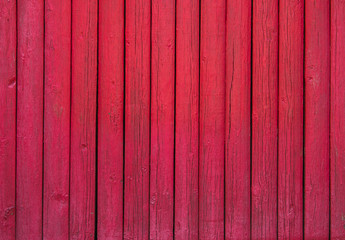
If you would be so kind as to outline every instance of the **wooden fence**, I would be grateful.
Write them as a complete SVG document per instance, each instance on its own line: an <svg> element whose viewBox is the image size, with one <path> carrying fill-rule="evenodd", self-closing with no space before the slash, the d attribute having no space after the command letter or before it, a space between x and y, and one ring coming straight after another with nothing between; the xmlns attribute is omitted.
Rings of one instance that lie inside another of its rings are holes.
<svg viewBox="0 0 345 240"><path fill-rule="evenodd" d="M37 239L176 239L345 239L345 0L69 0L0 0L0 239L12 240Z"/></svg>

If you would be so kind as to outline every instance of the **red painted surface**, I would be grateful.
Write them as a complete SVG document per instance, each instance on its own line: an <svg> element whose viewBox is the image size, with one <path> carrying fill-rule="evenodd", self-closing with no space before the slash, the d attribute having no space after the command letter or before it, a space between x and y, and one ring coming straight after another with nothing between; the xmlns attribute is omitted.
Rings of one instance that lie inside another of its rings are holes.
<svg viewBox="0 0 345 240"><path fill-rule="evenodd" d="M345 59L345 52L344 48L345 38L345 2L337 0L331 2L331 113L330 124L331 128L330 132L331 150L331 183L330 187L331 191L331 206L330 217L331 221L330 230L331 239L345 239L345 190L344 186L345 178L345 140L344 142L345 128L344 124L345 118L345 71L344 67Z"/></svg>
<svg viewBox="0 0 345 240"><path fill-rule="evenodd" d="M321 0L305 1L305 126L305 140L304 199L304 235L305 239L327 239L329 235L329 184L330 180L329 167L330 160L329 147L330 101L330 6L329 2Z"/></svg>
<svg viewBox="0 0 345 240"><path fill-rule="evenodd" d="M67 239L69 232L69 180L70 112L70 68L71 64L70 60L71 46L71 5L70 1L50 0L45 1L45 52L44 101L44 169L43 222L43 238L48 239Z"/></svg>
<svg viewBox="0 0 345 240"><path fill-rule="evenodd" d="M151 143L150 166L150 239L173 239L174 215L174 119L175 67L175 1L156 0L152 0L151 39L151 120Z"/></svg>
<svg viewBox="0 0 345 240"><path fill-rule="evenodd" d="M17 90L17 140L16 171L16 239L42 239L42 183L43 171L42 167L43 161L43 100L44 54L44 5L43 0L17 0L17 79L18 83Z"/></svg>
<svg viewBox="0 0 345 240"><path fill-rule="evenodd" d="M98 70L98 140L97 144L98 148L98 173L97 210L98 214L97 223L97 238L101 240L104 239L122 239L123 231L123 158L123 146L124 93L124 2L119 0L111 1L99 1L99 19Z"/></svg>
<svg viewBox="0 0 345 240"><path fill-rule="evenodd" d="M278 95L278 0L269 0L267 1L254 1L253 4L252 69L252 168L251 227L251 235L252 239L275 239L277 236L277 153Z"/></svg>
<svg viewBox="0 0 345 240"><path fill-rule="evenodd" d="M296 1L284 0L279 2L279 98L278 163L278 239L303 239L303 95L304 39L304 5L303 1L295 0Z"/></svg>
<svg viewBox="0 0 345 240"><path fill-rule="evenodd" d="M200 7L199 0L176 1L176 97L175 120L175 200L175 206L174 210L175 214L175 240L188 240L198 239L198 190L199 136L199 15Z"/></svg>
<svg viewBox="0 0 345 240"><path fill-rule="evenodd" d="M200 126L199 150L199 239L224 239L224 150L225 128L225 45L225 38L226 4L225 0L218 1L208 0L201 1L200 44Z"/></svg>
<svg viewBox="0 0 345 240"><path fill-rule="evenodd" d="M251 1L236 0L238 1L227 0L226 39L226 68L225 127L225 239L250 239L250 191L251 141L250 136L251 132L251 15L252 5Z"/></svg>
<svg viewBox="0 0 345 240"><path fill-rule="evenodd" d="M96 180L96 134L97 80L97 0L74 0L72 4L72 48L71 59L72 63L71 74L72 79L71 88L71 112L70 181L70 203L69 230L71 239L93 239L95 232L95 200L96 194L95 190Z"/></svg>
<svg viewBox="0 0 345 240"><path fill-rule="evenodd" d="M15 240L15 189L16 143L16 83L17 79L16 72L16 1L12 0L10 1L1 1L0 4L1 13L0 18L0 100L0 240Z"/></svg>
<svg viewBox="0 0 345 240"><path fill-rule="evenodd" d="M150 39L151 5L150 1L142 0L126 0L125 41L125 142L125 176L124 209L124 239L148 239L150 234L149 231L150 217L149 213L150 207L149 199L150 193L150 93Z"/></svg>
<svg viewBox="0 0 345 240"><path fill-rule="evenodd" d="M344 129L345 113L345 87L344 76L345 6L342 0L268 0L264 1L238 0L150 0L111 0L105 1L85 0L7 0L0 3L0 239L256 239L345 239L345 207L344 197L345 167Z"/></svg>

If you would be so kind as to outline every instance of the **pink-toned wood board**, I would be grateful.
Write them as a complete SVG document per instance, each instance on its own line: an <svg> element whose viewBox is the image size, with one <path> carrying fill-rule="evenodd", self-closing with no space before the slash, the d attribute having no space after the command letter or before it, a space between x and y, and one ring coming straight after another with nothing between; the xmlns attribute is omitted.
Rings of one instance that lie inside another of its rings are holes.
<svg viewBox="0 0 345 240"><path fill-rule="evenodd" d="M198 188L199 138L199 32L199 17L200 5L198 0L176 1L176 89L175 128L175 177L174 181L175 191L174 201L175 207L174 214L175 212L175 229L174 236L176 240L193 239L198 239Z"/></svg>
<svg viewBox="0 0 345 240"><path fill-rule="evenodd" d="M96 121L97 117L96 113L97 103L97 22L98 4L97 0L74 0L72 4L72 49L71 60L72 64L71 71L71 89L72 93L71 98L71 113L70 180L70 203L69 230L71 239L94 239L95 233L95 226L96 172Z"/></svg>
<svg viewBox="0 0 345 240"><path fill-rule="evenodd" d="M278 154L278 239L303 239L303 90L304 80L303 76L304 58L304 4L302 0L290 1L284 0L279 2L279 107Z"/></svg>
<svg viewBox="0 0 345 240"><path fill-rule="evenodd" d="M16 71L16 13L16 1L12 0L10 1L1 1L0 4L1 13L0 18L0 74L0 234L0 240L15 240L15 198L16 145L16 84L17 80Z"/></svg>
<svg viewBox="0 0 345 240"><path fill-rule="evenodd" d="M98 140L97 144L98 148L98 170L97 195L97 235L98 239L122 239L123 233L123 183L124 137L123 125L124 115L124 1L119 0L99 1L99 21L98 25L99 29L98 58Z"/></svg>
<svg viewBox="0 0 345 240"><path fill-rule="evenodd" d="M252 167L252 172L251 219L251 239L275 239L277 236L277 158L278 154L277 150L278 142L277 136L278 124L278 0L270 0L266 1L253 1L252 65Z"/></svg>
<svg viewBox="0 0 345 240"><path fill-rule="evenodd" d="M226 44L226 1L201 0L200 45L200 115L199 130L200 128L199 147L199 239L224 239L224 166L225 161L224 157L225 123L225 64L226 54L225 50Z"/></svg>
<svg viewBox="0 0 345 240"><path fill-rule="evenodd" d="M329 235L329 187L330 177L329 168L330 158L329 149L330 101L330 5L328 1L318 0L305 2L305 101L304 144L305 144L304 169L304 239L328 239Z"/></svg>
<svg viewBox="0 0 345 240"><path fill-rule="evenodd" d="M71 48L71 1L47 0L45 3L45 44L44 51L45 55L44 68L44 152L44 165L43 181L44 185L43 200L43 239L68 239L69 233L69 187L70 131L70 88L71 64L70 60Z"/></svg>
<svg viewBox="0 0 345 240"><path fill-rule="evenodd" d="M44 4L43 0L18 0L17 3L17 106L17 129L16 194L16 239L42 239L42 190L43 170L42 166L43 162L43 105L44 99L43 95L44 83L44 13Z"/></svg>
<svg viewBox="0 0 345 240"><path fill-rule="evenodd" d="M175 84L175 0L153 0L151 10L151 103L151 116L150 123L151 135L150 170L150 239L173 239L174 233L174 129L174 106Z"/></svg>
<svg viewBox="0 0 345 240"><path fill-rule="evenodd" d="M227 0L226 27L226 79L225 110L225 239L250 239L250 223L251 215L250 196L251 156L251 56L251 20L252 2L247 0Z"/></svg>

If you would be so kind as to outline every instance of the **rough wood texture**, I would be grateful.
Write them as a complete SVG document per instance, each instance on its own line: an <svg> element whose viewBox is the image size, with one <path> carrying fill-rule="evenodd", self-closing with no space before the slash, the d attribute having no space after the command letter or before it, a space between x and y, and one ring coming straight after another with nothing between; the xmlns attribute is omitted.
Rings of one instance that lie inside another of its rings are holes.
<svg viewBox="0 0 345 240"><path fill-rule="evenodd" d="M152 0L151 43L152 48L151 53L151 142L150 175L150 239L173 239L174 215L174 106L175 84L175 0Z"/></svg>
<svg viewBox="0 0 345 240"><path fill-rule="evenodd" d="M150 187L149 183L150 175L150 168L149 164L150 154L150 39L151 1L143 0L126 0L126 6L125 35L126 41L125 54L125 177L124 210L124 239L149 239L149 203Z"/></svg>
<svg viewBox="0 0 345 240"><path fill-rule="evenodd" d="M70 239L94 239L95 227L95 189L96 177L95 173L96 169L96 136L97 72L97 0L74 0L72 3L72 85L71 114L71 136L70 193Z"/></svg>
<svg viewBox="0 0 345 240"><path fill-rule="evenodd" d="M68 239L69 233L69 167L70 125L70 70L71 64L70 60L71 46L71 2L66 0L45 0L45 51L44 106L44 184L43 207L43 239Z"/></svg>
<svg viewBox="0 0 345 240"><path fill-rule="evenodd" d="M18 81L17 94L17 161L16 184L16 239L42 239L42 165L43 143L43 70L44 67L43 62L44 57L43 53L44 43L44 4L43 0L17 0L17 34L18 38L17 47L17 77Z"/></svg>
<svg viewBox="0 0 345 240"><path fill-rule="evenodd" d="M15 177L16 155L16 69L16 0L11 0L9 1L1 1L0 4L1 13L0 18L0 99L0 240L15 240Z"/></svg>
<svg viewBox="0 0 345 240"><path fill-rule="evenodd" d="M303 239L303 87L304 33L304 5L303 1L297 0L283 0L279 2L279 122L278 169L278 235L279 239Z"/></svg>
<svg viewBox="0 0 345 240"><path fill-rule="evenodd" d="M97 238L101 240L104 239L122 239L123 233L123 162L124 158L123 149L124 91L124 1L120 0L113 0L109 1L99 1L99 61L98 66L99 70L98 87L98 169L98 189L97 210L98 216L97 221Z"/></svg>
<svg viewBox="0 0 345 240"><path fill-rule="evenodd" d="M200 57L201 61L200 66L200 137L199 163L200 165L199 172L199 239L224 239L224 164L225 116L225 63L226 29L225 25L226 17L226 1L201 0L201 28Z"/></svg>
<svg viewBox="0 0 345 240"><path fill-rule="evenodd" d="M338 240L345 239L345 182L345 128L344 124L345 120L345 70L344 66L345 62L345 52L344 48L345 40L345 1L336 0L331 2L331 117L330 121L331 131L331 195L331 224L330 229L331 239L336 239Z"/></svg>
<svg viewBox="0 0 345 240"><path fill-rule="evenodd" d="M258 1L253 1L253 30L252 81L252 199L252 210L251 237L254 239L275 239L277 236L277 146L278 88L278 0Z"/></svg>
<svg viewBox="0 0 345 240"><path fill-rule="evenodd" d="M328 1L319 0L305 1L305 170L304 174L305 182L305 189L304 196L305 200L304 219L304 235L305 239L327 239L329 236L329 166L330 159L329 152L329 146L330 100L330 5Z"/></svg>
<svg viewBox="0 0 345 240"><path fill-rule="evenodd" d="M228 0L227 3L226 37L226 79L225 138L225 235L226 239L250 239L250 187L251 141L250 137L251 125L251 0Z"/></svg>
<svg viewBox="0 0 345 240"><path fill-rule="evenodd" d="M193 240L198 239L198 191L199 131L199 6L199 0L176 1L176 82L175 147L175 240Z"/></svg>

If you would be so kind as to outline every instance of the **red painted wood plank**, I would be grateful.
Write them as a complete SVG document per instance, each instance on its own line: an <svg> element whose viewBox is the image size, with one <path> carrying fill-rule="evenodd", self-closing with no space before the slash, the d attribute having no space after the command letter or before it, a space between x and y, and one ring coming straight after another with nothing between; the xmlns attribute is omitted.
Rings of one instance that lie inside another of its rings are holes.
<svg viewBox="0 0 345 240"><path fill-rule="evenodd" d="M70 238L75 239L93 239L95 231L95 190L96 178L95 174L96 168L96 135L97 73L97 0L74 0L72 3L72 80L71 119L71 160L70 167Z"/></svg>
<svg viewBox="0 0 345 240"><path fill-rule="evenodd" d="M1 13L0 18L0 101L0 239L13 240L15 239L15 177L16 155L16 1L12 0L8 1L0 1L0 8Z"/></svg>
<svg viewBox="0 0 345 240"><path fill-rule="evenodd" d="M99 56L98 102L98 194L97 209L98 215L97 222L97 235L98 239L122 239L123 233L123 149L124 89L124 1L120 0L114 0L110 1L99 1Z"/></svg>
<svg viewBox="0 0 345 240"><path fill-rule="evenodd" d="M224 239L224 164L225 117L225 47L226 43L225 38L226 4L225 0L220 1L204 0L201 3L201 24L200 57L201 60L200 67L200 149L199 154L200 158L199 162L200 166L199 171L199 239Z"/></svg>
<svg viewBox="0 0 345 240"><path fill-rule="evenodd" d="M124 239L149 239L149 197L150 193L149 186L149 172L150 138L150 39L151 1L141 0L126 0L125 40L126 38L125 57L125 177L124 210Z"/></svg>
<svg viewBox="0 0 345 240"><path fill-rule="evenodd" d="M44 96L45 100L44 105L44 185L43 208L43 238L50 239L68 239L69 230L68 226L69 222L69 157L70 135L70 67L71 39L71 2L66 0L47 0L45 3L45 83Z"/></svg>
<svg viewBox="0 0 345 240"><path fill-rule="evenodd" d="M278 0L270 0L266 1L253 1L253 33L252 74L252 213L251 234L253 239L275 239L277 236L277 150L278 84Z"/></svg>
<svg viewBox="0 0 345 240"><path fill-rule="evenodd" d="M199 130L199 9L199 0L176 1L176 93L175 126L175 240L198 239L198 192Z"/></svg>
<svg viewBox="0 0 345 240"><path fill-rule="evenodd" d="M329 101L330 95L330 5L328 1L318 0L305 2L305 182L304 235L305 239L328 239L329 235L329 141L330 105Z"/></svg>
<svg viewBox="0 0 345 240"><path fill-rule="evenodd" d="M174 105L175 83L175 0L152 0L151 17L151 44L152 48L151 53L151 142L150 175L150 239L173 239L174 215Z"/></svg>
<svg viewBox="0 0 345 240"><path fill-rule="evenodd" d="M331 2L331 116L330 122L331 130L331 183L331 205L330 228L331 239L345 239L345 190L344 186L345 178L345 129L344 125L345 119L345 71L344 67L345 61L345 52L344 48L345 40L345 1L336 0Z"/></svg>
<svg viewBox="0 0 345 240"><path fill-rule="evenodd" d="M225 235L226 239L250 239L250 187L251 141L250 137L251 125L251 10L252 4L250 0L227 0L227 14L226 69L226 85L225 136L225 156L226 160L225 173Z"/></svg>
<svg viewBox="0 0 345 240"><path fill-rule="evenodd" d="M17 160L16 193L16 239L42 239L42 172L43 126L43 69L44 27L44 2L41 0L17 0L17 33L18 38L17 61L17 77L18 81L17 94Z"/></svg>
<svg viewBox="0 0 345 240"><path fill-rule="evenodd" d="M282 0L279 4L279 105L278 166L278 233L279 239L303 239L303 86L304 34L304 5L303 1L297 0Z"/></svg>

